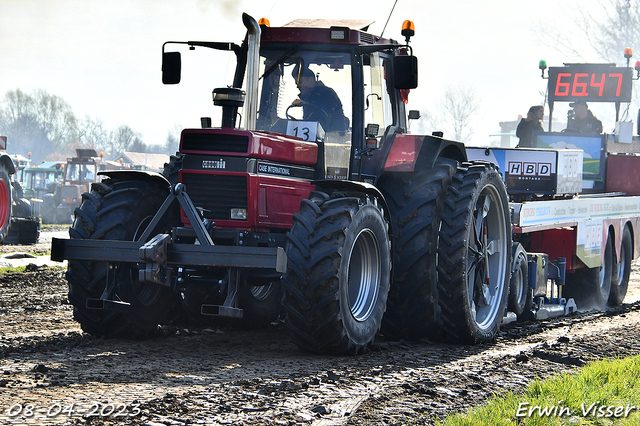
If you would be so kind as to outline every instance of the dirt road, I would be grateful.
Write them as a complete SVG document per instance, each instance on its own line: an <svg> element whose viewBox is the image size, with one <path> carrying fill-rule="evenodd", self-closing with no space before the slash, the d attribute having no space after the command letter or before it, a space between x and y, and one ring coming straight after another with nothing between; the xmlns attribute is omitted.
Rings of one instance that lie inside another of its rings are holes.
<svg viewBox="0 0 640 426"><path fill-rule="evenodd" d="M640 313L640 269L634 264L630 294L621 308L601 313L594 312L538 323L512 324L506 327L494 344L474 346L446 345L429 342L378 342L368 353L357 357L320 356L303 353L289 343L288 334L280 322L258 331L234 330L223 327L198 328L163 327L156 338L144 341L100 340L82 333L66 300L67 285L60 270L41 268L33 272L0 275L0 424L116 424L161 425L203 424L292 425L298 424L329 425L432 423L434 419L483 402L494 393L510 389L520 390L533 379L572 369L593 359L640 353L638 337Z"/></svg>

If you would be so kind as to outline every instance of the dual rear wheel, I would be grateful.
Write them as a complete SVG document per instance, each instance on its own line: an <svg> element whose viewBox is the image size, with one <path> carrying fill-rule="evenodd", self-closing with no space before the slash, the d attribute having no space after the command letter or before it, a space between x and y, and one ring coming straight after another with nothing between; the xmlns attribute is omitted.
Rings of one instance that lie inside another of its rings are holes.
<svg viewBox="0 0 640 426"><path fill-rule="evenodd" d="M287 244L288 270L282 280L284 292L283 305L287 314L286 321L294 342L303 349L323 353L359 353L371 343L380 326L389 293L389 301L382 328L385 335L391 338L432 336L437 333L448 340L473 343L490 341L495 337L506 307L511 265L511 231L506 190L498 169L490 163L481 162L458 164L439 163L431 172L389 177L380 184L391 212L386 216L376 200L363 195L357 196L316 191L303 201L299 212L294 217ZM390 241L386 217L390 218L393 230ZM391 255L396 268L391 278ZM389 282L392 278L394 289L389 292Z"/></svg>

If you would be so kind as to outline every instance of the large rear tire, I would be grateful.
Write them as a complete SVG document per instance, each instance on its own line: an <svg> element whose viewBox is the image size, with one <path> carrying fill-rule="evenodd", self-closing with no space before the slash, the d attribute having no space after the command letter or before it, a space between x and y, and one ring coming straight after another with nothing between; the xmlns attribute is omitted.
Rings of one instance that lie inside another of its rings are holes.
<svg viewBox="0 0 640 426"><path fill-rule="evenodd" d="M456 165L455 161L439 160L433 169L406 174L397 174L386 177L380 183L381 190L385 196L389 207L392 224L393 270L386 313L383 319L382 332L389 339L414 339L426 336L437 338L439 313L436 264L437 254L436 250L438 233L447 188Z"/></svg>
<svg viewBox="0 0 640 426"><path fill-rule="evenodd" d="M12 187L8 172L5 166L0 161L0 244L2 244L7 236L11 224L12 210Z"/></svg>
<svg viewBox="0 0 640 426"><path fill-rule="evenodd" d="M377 201L363 194L346 196L315 191L302 201L300 211L294 215L286 246L288 269L282 280L284 293L282 304L286 314L285 323L290 330L293 342L302 349L317 353L354 354L363 352L371 343L380 327L386 304L389 286L391 261L388 225Z"/></svg>
<svg viewBox="0 0 640 426"><path fill-rule="evenodd" d="M95 261L70 261L66 276L69 282L69 299L74 308L74 317L80 324L84 331L98 337L117 338L142 338L152 334L170 311L179 300L169 288L152 283L138 281L138 263L109 264L105 262ZM93 184L91 192L83 194L83 202L75 212L75 219L70 231L71 238L80 239L133 241L141 234L168 194L168 190L154 182L136 181L122 181L109 179L101 183ZM85 306L88 298L100 298L107 284L107 279L111 283L116 279L113 298L131 304L129 312L90 309Z"/></svg>
<svg viewBox="0 0 640 426"><path fill-rule="evenodd" d="M579 310L601 309L607 305L612 284L613 266L613 250L611 237L609 236L605 244L604 263L602 267L586 268L578 269L574 274L567 274L565 281L566 284L563 293L566 299L573 298Z"/></svg>
<svg viewBox="0 0 640 426"><path fill-rule="evenodd" d="M445 204L438 244L438 282L443 330L449 340L474 344L493 340L498 332L505 310L510 277L511 255L511 230L506 189L498 169L492 164L484 162L462 163L454 175Z"/></svg>
<svg viewBox="0 0 640 426"><path fill-rule="evenodd" d="M631 268L633 249L631 233L628 226L625 226L623 233L619 257L619 261L614 263L612 274L612 279L610 292L608 301L608 305L613 307L620 306L624 300L627 292Z"/></svg>

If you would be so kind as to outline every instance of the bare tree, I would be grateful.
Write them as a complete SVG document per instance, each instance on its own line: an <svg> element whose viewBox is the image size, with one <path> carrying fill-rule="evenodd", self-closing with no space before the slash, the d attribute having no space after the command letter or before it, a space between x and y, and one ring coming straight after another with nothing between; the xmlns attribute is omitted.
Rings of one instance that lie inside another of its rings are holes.
<svg viewBox="0 0 640 426"><path fill-rule="evenodd" d="M42 90L36 90L31 94L27 94L18 89L6 93L4 101L5 106L0 113L0 132L6 134L13 142L11 151L24 155L32 151L32 158L37 161L56 151L60 151L72 146L77 139L77 123L70 106L63 100Z"/></svg>
<svg viewBox="0 0 640 426"><path fill-rule="evenodd" d="M142 142L139 134L135 132L128 126L122 124L115 132L111 132L110 139L111 154L114 155L124 152L128 150L133 146L139 147Z"/></svg>
<svg viewBox="0 0 640 426"><path fill-rule="evenodd" d="M473 116L479 109L480 103L473 88L460 82L459 84L447 87L441 106L443 116L442 120L452 132L454 139L464 142L468 142L473 134L473 130L471 124Z"/></svg>
<svg viewBox="0 0 640 426"><path fill-rule="evenodd" d="M102 121L98 119L94 119L89 116L87 116L79 122L79 137L82 144L87 147L102 151L109 149L110 147L109 135Z"/></svg>
<svg viewBox="0 0 640 426"><path fill-rule="evenodd" d="M539 33L544 43L566 56L568 60L576 60L588 62L593 60L594 55L603 60L622 65L624 49L631 48L635 51L640 51L640 0L604 0L596 12L587 12L581 3L576 2L572 9L574 13L571 25L557 25L553 22L541 26ZM563 19L564 24L568 21Z"/></svg>
<svg viewBox="0 0 640 426"><path fill-rule="evenodd" d="M168 131L167 138L164 147L165 152L171 155L178 151L179 147L180 139L181 135L182 127L174 124L174 127Z"/></svg>
<svg viewBox="0 0 640 426"><path fill-rule="evenodd" d="M34 91L35 113L41 126L46 133L50 142L56 147L61 148L71 145L75 145L78 140L78 130L77 121L69 104L58 96L49 94L43 90Z"/></svg>

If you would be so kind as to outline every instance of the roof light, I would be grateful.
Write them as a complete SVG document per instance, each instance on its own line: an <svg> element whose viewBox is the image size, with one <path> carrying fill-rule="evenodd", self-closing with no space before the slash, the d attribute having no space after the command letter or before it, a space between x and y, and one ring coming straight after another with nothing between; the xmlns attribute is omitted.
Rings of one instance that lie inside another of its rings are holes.
<svg viewBox="0 0 640 426"><path fill-rule="evenodd" d="M635 70L640 72L640 61L637 61L635 64Z"/></svg>
<svg viewBox="0 0 640 426"><path fill-rule="evenodd" d="M348 36L349 28L343 27L332 27L334 26L330 27L330 39L333 40L346 40Z"/></svg>
<svg viewBox="0 0 640 426"><path fill-rule="evenodd" d="M270 27L270 21L266 18L262 17L264 18L260 18L258 22L259 25L262 26Z"/></svg>
<svg viewBox="0 0 640 426"><path fill-rule="evenodd" d="M412 37L415 33L415 27L414 23L410 20L405 20L402 25L402 29L401 34L406 37L405 38L407 43L409 42L410 37Z"/></svg>
<svg viewBox="0 0 640 426"><path fill-rule="evenodd" d="M624 51L624 57L628 59L629 59L633 56L631 48L626 48Z"/></svg>
<svg viewBox="0 0 640 426"><path fill-rule="evenodd" d="M540 60L539 63L539 69L541 70L542 74L542 78L544 78L544 72L547 67L546 61L544 60Z"/></svg>
<svg viewBox="0 0 640 426"><path fill-rule="evenodd" d="M416 28L415 24L411 21L407 19L407 20L402 23L402 35L405 36L409 35L409 37L413 36L416 32Z"/></svg>

